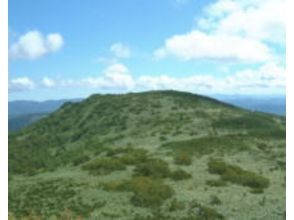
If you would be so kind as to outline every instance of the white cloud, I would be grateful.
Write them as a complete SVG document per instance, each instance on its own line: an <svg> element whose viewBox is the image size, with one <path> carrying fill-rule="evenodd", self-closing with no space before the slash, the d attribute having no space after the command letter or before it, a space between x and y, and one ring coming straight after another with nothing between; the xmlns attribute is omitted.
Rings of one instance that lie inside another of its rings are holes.
<svg viewBox="0 0 294 220"><path fill-rule="evenodd" d="M63 39L61 35L57 33L54 33L43 36L43 34L38 31L34 30L35 31L30 31L19 37L18 41L13 44L10 48L9 52L11 57L13 58L28 59L33 60L41 57L47 54L58 51L63 45Z"/></svg>
<svg viewBox="0 0 294 220"><path fill-rule="evenodd" d="M15 78L10 80L9 83L9 92L19 92L23 91L30 90L34 89L35 85L35 84L30 78L26 77L18 77L20 78Z"/></svg>
<svg viewBox="0 0 294 220"><path fill-rule="evenodd" d="M270 51L266 45L258 41L237 36L221 34L212 34L210 35L203 32L197 31L193 31L183 35L177 35L170 38L166 41L164 47L160 49L155 52L155 56L158 58L163 58L168 55L173 55L180 58L184 60L203 59L237 61L258 62L267 61L270 57Z"/></svg>
<svg viewBox="0 0 294 220"><path fill-rule="evenodd" d="M102 75L100 76L89 77L80 79L72 79L54 80L47 77L44 77L41 83L43 87L52 88L65 87L76 88L90 88L97 89L97 91L109 91L113 92L118 91L123 92L149 90L156 90L171 89L206 94L216 93L225 94L231 94L235 93L246 94L271 94L284 92L286 81L286 77L285 68L274 63L269 63L261 65L257 68L245 68L223 77L218 77L206 74L196 73L186 77L174 77L167 75L161 75L157 76L145 75L138 77L133 77L125 65L117 63L109 66L102 71ZM26 77L19 77L11 80L9 84L9 90L10 92L30 90L36 86L33 81ZM225 71L229 71L227 66Z"/></svg>
<svg viewBox="0 0 294 220"><path fill-rule="evenodd" d="M108 66L103 72L103 76L101 77L92 77L84 79L82 79L82 85L89 85L89 86L98 88L103 89L108 89L129 90L133 88L134 88L135 84L133 77L131 76L127 67L122 64L115 64Z"/></svg>
<svg viewBox="0 0 294 220"><path fill-rule="evenodd" d="M283 90L285 87L286 78L285 75L285 69L273 63L269 63L264 65L257 69L244 69L233 74L227 77L219 78L209 75L197 74L187 77L179 78L181 77L171 77L166 75L151 77L153 76L143 76L136 80L137 87L149 90L150 89L156 90L157 89L173 89L185 91L189 91L203 93L246 93L250 94L263 93L274 93Z"/></svg>
<svg viewBox="0 0 294 220"><path fill-rule="evenodd" d="M285 41L285 16L286 6L284 0L250 1L219 0L218 2L212 5L207 8L207 16L205 19L207 27L203 26L202 27L205 31L208 28L215 28L216 32L221 33L242 35L246 37L264 41L283 45Z"/></svg>
<svg viewBox="0 0 294 220"><path fill-rule="evenodd" d="M110 50L114 55L115 57L120 58L129 58L131 54L131 50L125 45L121 43L116 43L111 45Z"/></svg>
<svg viewBox="0 0 294 220"><path fill-rule="evenodd" d="M155 59L161 59L171 55L178 57L184 60L196 60L200 59L215 60L242 61L256 63L271 61L277 57L276 46L281 47L285 47L285 0L218 0L211 4L204 9L204 15L197 20L197 27L189 32L184 34L180 34L169 37L165 42L163 46L154 52Z"/></svg>
<svg viewBox="0 0 294 220"><path fill-rule="evenodd" d="M55 86L56 84L54 80L47 77L44 77L42 80L42 85L45 87L50 88Z"/></svg>

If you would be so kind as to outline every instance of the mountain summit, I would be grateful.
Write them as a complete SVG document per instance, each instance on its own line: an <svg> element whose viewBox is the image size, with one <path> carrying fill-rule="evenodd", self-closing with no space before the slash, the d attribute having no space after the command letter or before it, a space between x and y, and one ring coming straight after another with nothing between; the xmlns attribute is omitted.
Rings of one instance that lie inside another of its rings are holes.
<svg viewBox="0 0 294 220"><path fill-rule="evenodd" d="M170 91L152 91L119 95L93 95L82 102L74 103L66 103L57 111L22 130L9 136L9 210L13 216L20 218L36 214L42 218L61 218L68 209L72 216L80 216L87 219L223 219L229 216L236 219L241 219L248 215L247 209L257 213L263 210L274 210L271 216L279 216L285 211L285 118L269 114L249 111L235 107L207 97L184 92ZM240 199L247 202L238 205L241 211L236 212L236 202ZM191 209L199 210L191 213Z"/></svg>

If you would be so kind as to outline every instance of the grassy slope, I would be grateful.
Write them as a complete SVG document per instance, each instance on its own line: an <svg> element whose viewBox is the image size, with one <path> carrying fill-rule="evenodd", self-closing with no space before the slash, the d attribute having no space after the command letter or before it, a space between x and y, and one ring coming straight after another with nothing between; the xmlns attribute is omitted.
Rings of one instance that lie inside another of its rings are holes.
<svg viewBox="0 0 294 220"><path fill-rule="evenodd" d="M140 159L122 169L103 175L94 175L81 168L95 158L107 157L113 160L117 155L108 153L109 149L115 149L128 146L145 149L150 157L167 161L170 170L182 169L193 175L190 179L175 181L170 178L163 178L163 182L173 188L175 194L170 198L165 200L161 206L162 213L170 215L176 219L180 219L189 216L197 206L196 203L215 210L226 218L239 219L267 218L283 219L285 207L285 118L262 113L254 113L230 106L206 97L172 91L164 91L122 95L94 95L80 103L66 104L58 111L28 127L20 132L9 137L9 173L10 211L17 216L24 216L34 211L45 217L56 215L66 209L72 210L77 215L97 219L112 219L116 217L120 219L135 219L135 213L141 216L154 215L154 219L165 219L151 207L143 207L132 204L131 199L135 191L107 191L100 185L106 182L133 179L134 169L141 163ZM224 187L213 187L207 184L208 179L219 179L219 175L208 173L208 161L213 157L220 157L228 163L237 165L246 170L252 171L269 179L270 185L259 194L253 193L247 187L229 182ZM190 154L192 161L191 165L178 165L174 163L174 157L182 153ZM219 197L221 203L215 204L210 201L213 196ZM175 200L182 204L182 208L177 208ZM206 219L198 213L197 219ZM62 204L55 208L56 203ZM37 204L30 204L35 200ZM218 219L214 216L209 219ZM72 185L67 187L69 181Z"/></svg>

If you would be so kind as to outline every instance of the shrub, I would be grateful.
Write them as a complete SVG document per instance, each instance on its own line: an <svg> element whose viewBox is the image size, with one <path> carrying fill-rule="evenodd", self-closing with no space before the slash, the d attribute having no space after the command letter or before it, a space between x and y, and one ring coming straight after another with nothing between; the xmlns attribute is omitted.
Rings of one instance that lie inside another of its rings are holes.
<svg viewBox="0 0 294 220"><path fill-rule="evenodd" d="M196 201L194 199L189 206L196 211L196 218L193 218L193 215L191 219L204 220L223 220L224 218L224 216L216 211L215 209L205 206L204 206ZM187 220L190 219L188 216Z"/></svg>
<svg viewBox="0 0 294 220"><path fill-rule="evenodd" d="M173 199L170 203L168 209L168 211L172 212L174 211L181 210L185 208L185 206L184 202L180 201L176 200L178 199Z"/></svg>
<svg viewBox="0 0 294 220"><path fill-rule="evenodd" d="M130 191L131 189L131 185L130 181L124 180L114 180L114 181L103 183L101 183L102 188L107 191Z"/></svg>
<svg viewBox="0 0 294 220"><path fill-rule="evenodd" d="M127 165L135 165L146 162L150 159L149 158L146 150L142 149L134 149L124 154L119 158L121 162Z"/></svg>
<svg viewBox="0 0 294 220"><path fill-rule="evenodd" d="M218 205L222 204L221 200L215 195L211 195L210 198L210 204L214 205Z"/></svg>
<svg viewBox="0 0 294 220"><path fill-rule="evenodd" d="M81 164L89 160L90 159L89 156L82 154L77 156L73 159L73 160L72 162L74 166L80 165Z"/></svg>
<svg viewBox="0 0 294 220"><path fill-rule="evenodd" d="M226 181L222 180L223 179L220 179L216 180L208 180L207 179L206 184L213 187L222 187L227 185Z"/></svg>
<svg viewBox="0 0 294 220"><path fill-rule="evenodd" d="M90 161L81 167L85 170L87 170L91 173L95 175L103 175L108 174L114 171L119 170L124 170L125 168L125 166L119 159L115 158L109 159L111 158L98 158L91 161Z"/></svg>
<svg viewBox="0 0 294 220"><path fill-rule="evenodd" d="M268 187L269 185L269 180L266 178L260 175L253 172L244 170L238 166L226 164L224 161L213 159L215 160L210 160L208 164L210 174L211 173L213 173L221 175L221 178L225 181L229 181L233 183L241 185L250 187L254 189L263 189Z"/></svg>
<svg viewBox="0 0 294 220"><path fill-rule="evenodd" d="M167 162L164 161L160 159L152 159L147 162L137 165L137 166L134 170L134 175L137 176L145 176L157 178L164 178L169 176L170 175L170 171Z"/></svg>
<svg viewBox="0 0 294 220"><path fill-rule="evenodd" d="M175 164L182 165L190 165L192 163L192 159L190 154L184 152L180 152L180 153L175 155L174 160Z"/></svg>
<svg viewBox="0 0 294 220"><path fill-rule="evenodd" d="M178 170L171 172L170 177L174 180L182 180L191 178L191 174L186 172L187 171L181 170L183 169L178 169Z"/></svg>
<svg viewBox="0 0 294 220"><path fill-rule="evenodd" d="M167 199L171 197L174 193L173 189L169 186L164 184L160 181L147 177L137 177L132 180L132 187L134 194L131 200L132 203L137 206L156 207L162 205L163 202Z"/></svg>

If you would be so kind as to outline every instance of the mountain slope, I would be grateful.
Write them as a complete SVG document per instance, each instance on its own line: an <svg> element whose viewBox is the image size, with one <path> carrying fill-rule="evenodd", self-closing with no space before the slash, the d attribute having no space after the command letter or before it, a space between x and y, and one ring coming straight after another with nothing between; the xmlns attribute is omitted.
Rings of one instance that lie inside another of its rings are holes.
<svg viewBox="0 0 294 220"><path fill-rule="evenodd" d="M17 217L29 215L32 211L46 218L54 216L60 217L66 209L72 210L72 215L79 215L85 218L106 219L118 218L123 219L206 219L219 219L229 217L244 219L249 210L253 210L250 216L253 217L274 206L276 211L268 214L279 219L285 210L284 200L285 196L284 178L285 174L285 118L263 113L253 113L221 102L213 99L188 93L172 91L158 91L156 92L132 93L124 95L94 95L79 103L66 103L57 111L17 133L9 135L9 144L10 206L9 210ZM222 160L224 173L207 168L215 161ZM237 202L241 197L229 198L238 191L247 205ZM221 200L223 204L211 204L211 197ZM268 203L256 206L255 202L262 202L263 197L267 197ZM38 204L29 202L33 193L37 198ZM218 174L224 186L216 187ZM63 199L62 205L56 207L52 204ZM189 209L199 210L193 217ZM47 194L42 190L50 188L51 192ZM236 213L234 209L242 209L245 211ZM162 207L157 212L152 206ZM114 214L113 208L120 210ZM249 195L247 187L251 188ZM57 196L61 194L65 197ZM169 209L173 209L171 214Z"/></svg>

